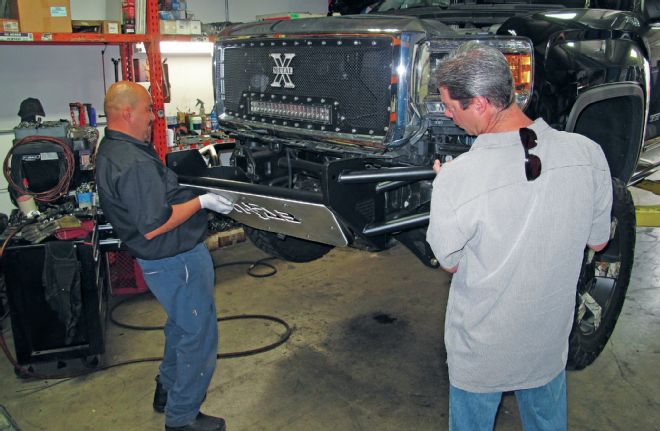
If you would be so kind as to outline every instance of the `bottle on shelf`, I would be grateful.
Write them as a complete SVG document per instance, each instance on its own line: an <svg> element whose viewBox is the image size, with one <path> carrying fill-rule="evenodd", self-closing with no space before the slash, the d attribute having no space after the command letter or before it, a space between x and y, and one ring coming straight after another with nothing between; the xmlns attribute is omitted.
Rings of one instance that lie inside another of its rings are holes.
<svg viewBox="0 0 660 431"><path fill-rule="evenodd" d="M135 0L122 0L122 7L123 29L123 33L130 34L135 34L136 30L136 15Z"/></svg>

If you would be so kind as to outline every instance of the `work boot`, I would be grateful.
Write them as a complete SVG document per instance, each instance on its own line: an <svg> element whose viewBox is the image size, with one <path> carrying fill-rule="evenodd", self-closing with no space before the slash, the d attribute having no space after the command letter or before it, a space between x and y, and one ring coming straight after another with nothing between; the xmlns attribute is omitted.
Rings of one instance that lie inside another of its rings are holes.
<svg viewBox="0 0 660 431"><path fill-rule="evenodd" d="M160 382L158 374L155 379L156 381L156 388L154 393L153 406L154 411L160 413L164 413L167 402L167 398L168 394L167 391ZM203 403L206 398L206 393L202 401Z"/></svg>
<svg viewBox="0 0 660 431"><path fill-rule="evenodd" d="M153 404L153 410L159 413L164 413L167 401L167 391L160 382L158 374L155 379L156 381L156 388L154 393Z"/></svg>
<svg viewBox="0 0 660 431"><path fill-rule="evenodd" d="M166 425L165 428L166 431L226 431L225 420L222 418L206 415L200 412L192 423L182 426L175 427Z"/></svg>

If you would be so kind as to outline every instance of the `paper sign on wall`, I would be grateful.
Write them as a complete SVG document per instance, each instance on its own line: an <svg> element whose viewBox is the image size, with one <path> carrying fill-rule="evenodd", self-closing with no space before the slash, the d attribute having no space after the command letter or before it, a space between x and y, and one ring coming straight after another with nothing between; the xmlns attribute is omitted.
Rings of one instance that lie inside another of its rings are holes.
<svg viewBox="0 0 660 431"><path fill-rule="evenodd" d="M50 7L50 16L53 17L65 17L67 16L67 12L66 7L58 6L56 7Z"/></svg>

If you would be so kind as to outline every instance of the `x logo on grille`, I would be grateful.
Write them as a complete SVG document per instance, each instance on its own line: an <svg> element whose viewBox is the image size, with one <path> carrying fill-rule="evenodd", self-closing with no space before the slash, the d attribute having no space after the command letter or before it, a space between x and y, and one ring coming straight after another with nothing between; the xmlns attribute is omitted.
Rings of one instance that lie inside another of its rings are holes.
<svg viewBox="0 0 660 431"><path fill-rule="evenodd" d="M293 73L293 68L289 65L296 54L290 53L281 54L279 53L271 53L270 55L276 64L273 68L273 73L276 75L274 80L270 85L274 87L295 88L291 76Z"/></svg>

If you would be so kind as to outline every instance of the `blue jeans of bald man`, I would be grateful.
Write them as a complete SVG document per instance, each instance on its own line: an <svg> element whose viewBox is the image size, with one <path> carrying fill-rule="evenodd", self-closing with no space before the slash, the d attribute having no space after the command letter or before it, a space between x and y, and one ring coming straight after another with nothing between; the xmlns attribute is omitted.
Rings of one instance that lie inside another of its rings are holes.
<svg viewBox="0 0 660 431"><path fill-rule="evenodd" d="M214 295L214 266L209 252L204 243L200 243L190 251L172 257L155 260L137 259L148 287L163 307L166 313L164 358L160 366L160 381L168 393L166 409L166 425L171 426L181 426L191 423L196 417L211 380L216 363L218 336Z"/></svg>
<svg viewBox="0 0 660 431"><path fill-rule="evenodd" d="M539 387L514 391L518 404L522 424L525 431L561 431L567 429L567 411L565 370L562 370L557 376L548 383ZM484 393L475 393L462 390L450 384L449 431L489 431L493 430L496 415L502 396L502 392Z"/></svg>

